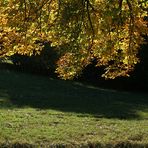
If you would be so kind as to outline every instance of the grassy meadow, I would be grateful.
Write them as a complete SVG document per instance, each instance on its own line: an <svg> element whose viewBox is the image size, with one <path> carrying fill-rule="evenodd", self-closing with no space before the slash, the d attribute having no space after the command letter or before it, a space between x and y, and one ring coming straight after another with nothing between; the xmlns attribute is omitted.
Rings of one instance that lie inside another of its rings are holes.
<svg viewBox="0 0 148 148"><path fill-rule="evenodd" d="M40 76L18 72L6 69L0 69L0 147L21 147L25 148L40 147L90 147L90 148L95 147L129 147L140 148L148 147L148 93L128 92L104 89L74 81L67 81L59 80L44 76Z"/></svg>

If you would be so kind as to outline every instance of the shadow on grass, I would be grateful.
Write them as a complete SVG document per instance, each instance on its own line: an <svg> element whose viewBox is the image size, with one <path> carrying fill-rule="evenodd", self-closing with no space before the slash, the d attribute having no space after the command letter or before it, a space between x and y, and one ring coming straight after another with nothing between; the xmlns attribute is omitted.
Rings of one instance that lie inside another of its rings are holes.
<svg viewBox="0 0 148 148"><path fill-rule="evenodd" d="M146 148L148 145L146 144L147 145L143 144L134 144L127 142L120 142L122 143L114 144L109 144L103 145L99 143L93 144L95 143L89 143L81 146L81 147L92 148ZM0 144L1 148L9 148L7 147L12 148L36 148L37 146L25 143L23 144L16 143L12 144ZM61 148L72 147L75 145L67 145L61 144L57 144L55 145L43 145L44 148L44 146L47 147L54 147ZM74 146L77 147L77 145Z"/></svg>
<svg viewBox="0 0 148 148"><path fill-rule="evenodd" d="M107 90L87 85L77 82L73 81L69 81L55 80L48 77L38 76L33 75L29 74L25 74L8 70L0 70L0 108L4 108L27 107L31 107L41 109L53 109L66 112L73 112L85 114L90 114L96 117L114 118L125 119L137 119L141 117L136 113L139 111L143 111L148 109L148 94L140 93L121 92L112 90Z"/></svg>

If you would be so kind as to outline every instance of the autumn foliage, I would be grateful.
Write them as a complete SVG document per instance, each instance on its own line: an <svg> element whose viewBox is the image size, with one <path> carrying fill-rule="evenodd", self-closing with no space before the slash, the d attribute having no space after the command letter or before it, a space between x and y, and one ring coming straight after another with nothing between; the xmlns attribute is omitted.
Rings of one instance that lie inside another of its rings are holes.
<svg viewBox="0 0 148 148"><path fill-rule="evenodd" d="M146 0L0 0L0 57L11 56L16 53L26 55L40 54L43 49L43 45L35 42L38 41L50 41L52 46L55 47L59 57L57 63L56 74L57 72L62 79L72 79L80 74L85 67L91 63L95 59L97 61L96 67L105 66L105 73L101 76L113 79L119 76L128 76L128 73L133 70L135 65L139 61L137 55L140 44L142 44L144 40L142 36L148 33L146 22L144 18L147 14L147 4Z"/></svg>

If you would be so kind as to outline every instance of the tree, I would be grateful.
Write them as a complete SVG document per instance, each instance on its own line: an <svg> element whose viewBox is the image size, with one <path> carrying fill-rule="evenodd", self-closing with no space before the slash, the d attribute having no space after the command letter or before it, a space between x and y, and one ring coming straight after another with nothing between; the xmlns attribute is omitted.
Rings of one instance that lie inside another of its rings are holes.
<svg viewBox="0 0 148 148"><path fill-rule="evenodd" d="M72 0L1 0L0 5L0 41L1 45L0 56L10 56L16 53L29 55L36 54L40 54L43 48L42 44L36 44L36 41L51 41L56 50L60 56L59 60L57 62L56 72L64 79L72 79L80 74L84 68L88 65L95 59L97 60L96 66L105 66L105 72L102 76L106 78L113 78L120 76L128 76L128 73L133 70L135 65L139 61L137 55L140 44L142 44L144 40L141 36L148 33L146 21L143 19L147 14L147 0Z"/></svg>

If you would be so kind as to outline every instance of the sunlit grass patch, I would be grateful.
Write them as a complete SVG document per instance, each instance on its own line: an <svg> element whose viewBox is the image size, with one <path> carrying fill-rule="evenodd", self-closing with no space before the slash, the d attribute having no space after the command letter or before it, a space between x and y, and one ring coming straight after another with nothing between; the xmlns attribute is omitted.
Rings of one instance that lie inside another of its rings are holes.
<svg viewBox="0 0 148 148"><path fill-rule="evenodd" d="M68 113L47 109L49 110L43 110L28 108L23 109L1 110L1 115L0 119L1 123L0 134L0 141L3 142L7 141L9 143L24 143L31 144L37 146L42 145L46 146L47 145L72 145L76 146L93 144L97 144L105 145L110 144L115 145L119 143L127 143L140 145L146 145L148 138L147 120L124 120L116 119L96 118L90 115L81 114L73 113Z"/></svg>

